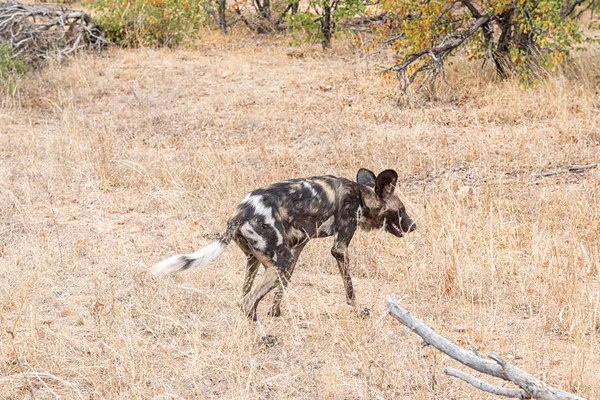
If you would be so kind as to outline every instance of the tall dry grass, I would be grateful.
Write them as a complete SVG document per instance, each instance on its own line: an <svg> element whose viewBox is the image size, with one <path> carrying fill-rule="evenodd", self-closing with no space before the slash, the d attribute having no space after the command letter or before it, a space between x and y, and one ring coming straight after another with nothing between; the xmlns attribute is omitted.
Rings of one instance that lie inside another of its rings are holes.
<svg viewBox="0 0 600 400"><path fill-rule="evenodd" d="M458 64L447 74L452 88L441 89L440 100L396 107L397 85L373 72L376 62L341 48L327 54L307 46L292 51L277 41L253 38L224 41L215 36L196 51L112 50L102 57L82 56L63 66L52 66L20 83L21 93L0 111L0 398L180 398L481 399L489 397L441 374L442 367L454 362L421 343L386 315L384 297L391 293L437 331L463 345L465 334L485 352L496 351L555 386L592 398L600 397L600 240L600 170L541 178L539 172L600 160L598 54L584 53L545 83L525 91L516 82L496 82L473 66ZM151 277L148 266L168 255L197 249L223 230L228 216L247 191L280 179L328 173L352 178L359 167L396 168L401 178L400 192L420 229L400 241L384 233L357 233L351 248L351 268L359 301L373 309L372 319L357 319L344 303L343 286L329 252L330 240L316 240L307 246L284 299L283 317L272 320L260 309L266 327L281 343L270 350L260 346L237 306L243 275L244 256L233 246L208 269L168 279Z"/></svg>

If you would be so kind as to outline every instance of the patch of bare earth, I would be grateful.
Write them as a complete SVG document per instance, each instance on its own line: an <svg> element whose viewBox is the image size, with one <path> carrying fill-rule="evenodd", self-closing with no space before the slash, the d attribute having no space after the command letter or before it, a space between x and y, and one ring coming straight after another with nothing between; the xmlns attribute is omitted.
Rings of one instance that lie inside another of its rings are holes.
<svg viewBox="0 0 600 400"><path fill-rule="evenodd" d="M600 161L599 95L600 70L597 56L585 55L547 83L524 92L515 82L497 83L468 66L448 72L451 85L439 102L395 106L396 84L377 75L374 63L343 49L328 54L309 47L294 49L275 41L251 38L202 46L195 51L113 50L102 56L81 56L65 66L50 67L22 82L18 107L8 100L0 111L0 398L149 398L482 399L490 397L440 373L443 367L457 364L419 340L385 313L385 295L391 294L438 332L465 346L465 334L485 353L493 350L554 386L590 398L600 398L600 168L542 178L541 171ZM275 348L262 347L238 307L245 261L234 244L207 269L171 278L151 277L149 267L166 256L198 249L224 230L227 219L247 191L284 178L331 174L353 178L359 167L396 169L401 177L399 189L419 229L401 240L384 233L358 233L351 246L351 269L359 301L373 310L371 319L359 319L346 305L329 239L316 240L306 247L284 299L281 319L266 317L268 298L258 311L268 331L280 340Z"/></svg>

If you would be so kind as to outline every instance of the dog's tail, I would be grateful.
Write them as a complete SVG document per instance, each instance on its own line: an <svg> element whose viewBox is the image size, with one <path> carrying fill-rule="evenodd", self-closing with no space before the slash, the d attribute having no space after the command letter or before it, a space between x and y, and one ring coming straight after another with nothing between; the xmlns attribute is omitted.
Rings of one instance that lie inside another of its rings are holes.
<svg viewBox="0 0 600 400"><path fill-rule="evenodd" d="M238 225L234 223L233 218L228 223L227 230L220 238L209 245L202 248L193 253L181 255L176 255L168 258L154 265L151 270L153 274L160 275L171 274L191 269L203 268L209 264L220 255L221 255L233 237Z"/></svg>

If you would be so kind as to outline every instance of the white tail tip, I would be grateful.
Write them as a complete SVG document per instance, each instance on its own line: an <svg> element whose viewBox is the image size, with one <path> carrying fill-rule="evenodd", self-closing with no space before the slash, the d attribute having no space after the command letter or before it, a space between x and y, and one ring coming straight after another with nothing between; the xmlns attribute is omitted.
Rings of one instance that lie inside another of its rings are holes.
<svg viewBox="0 0 600 400"><path fill-rule="evenodd" d="M152 274L157 275L164 275L174 273L180 270L182 270L185 265L185 255L175 255L164 260L154 265L151 270Z"/></svg>
<svg viewBox="0 0 600 400"><path fill-rule="evenodd" d="M216 241L211 244L193 253L184 255L176 255L168 258L154 265L151 270L152 274L157 275L161 275L170 274L189 269L203 268L223 252L226 246L222 241Z"/></svg>

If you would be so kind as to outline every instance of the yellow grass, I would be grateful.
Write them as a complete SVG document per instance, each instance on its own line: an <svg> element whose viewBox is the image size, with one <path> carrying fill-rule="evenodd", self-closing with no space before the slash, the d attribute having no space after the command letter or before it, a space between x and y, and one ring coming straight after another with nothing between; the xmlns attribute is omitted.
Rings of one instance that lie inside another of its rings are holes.
<svg viewBox="0 0 600 400"><path fill-rule="evenodd" d="M67 65L50 67L21 82L19 99L4 99L0 117L0 398L144 398L484 399L490 397L442 374L443 366L457 366L386 315L384 300L389 293L441 334L464 346L466 334L484 353L495 351L552 385L591 399L600 397L600 168L540 179L539 172L600 161L599 55L585 53L546 83L525 92L514 82L496 83L492 76L478 75L478 66L455 65L447 74L454 89L443 89L440 101L396 106L397 84L374 73L377 60L361 57L342 47L328 53L309 46L293 49L278 41L256 37L222 40L215 34L195 51L151 50L111 50L101 56L79 56ZM419 230L401 240L384 233L358 233L351 247L351 269L359 301L372 309L372 318L359 320L345 304L342 283L330 252L330 239L315 240L306 247L284 299L281 319L267 318L268 298L258 311L268 331L279 338L279 346L263 348L238 308L245 258L234 244L207 269L167 279L150 276L149 267L166 256L195 250L223 231L228 217L248 190L286 178L325 174L353 177L359 167L396 169L400 176L400 191Z"/></svg>

